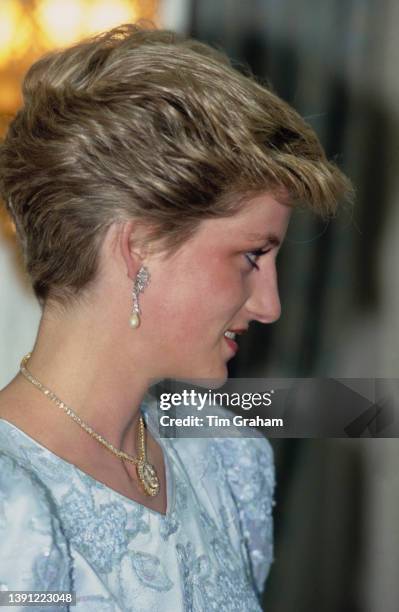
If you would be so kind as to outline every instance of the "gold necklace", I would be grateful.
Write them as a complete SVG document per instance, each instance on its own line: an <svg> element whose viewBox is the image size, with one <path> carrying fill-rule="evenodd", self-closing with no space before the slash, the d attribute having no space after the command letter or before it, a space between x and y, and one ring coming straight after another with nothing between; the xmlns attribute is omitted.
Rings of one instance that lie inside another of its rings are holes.
<svg viewBox="0 0 399 612"><path fill-rule="evenodd" d="M138 433L140 453L138 458L134 457L123 451L116 448L102 436L96 432L86 423L81 419L79 415L57 397L54 392L44 386L41 382L34 378L30 371L26 368L26 364L31 356L30 352L21 360L20 371L22 375L60 408L92 437L105 447L108 450L119 458L135 465L139 481L143 488L145 493L150 496L155 496L159 493L160 485L157 473L153 465L148 462L146 456L144 425L144 420L141 415L139 419L139 429Z"/></svg>

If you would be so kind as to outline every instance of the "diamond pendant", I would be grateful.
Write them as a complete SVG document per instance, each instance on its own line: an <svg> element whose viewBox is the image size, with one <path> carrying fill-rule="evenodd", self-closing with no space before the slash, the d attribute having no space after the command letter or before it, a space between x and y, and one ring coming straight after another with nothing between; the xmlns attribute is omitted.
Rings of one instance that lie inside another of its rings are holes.
<svg viewBox="0 0 399 612"><path fill-rule="evenodd" d="M143 488L146 494L151 496L155 496L159 493L160 485L157 473L153 465L145 460L137 463L137 471L138 477Z"/></svg>

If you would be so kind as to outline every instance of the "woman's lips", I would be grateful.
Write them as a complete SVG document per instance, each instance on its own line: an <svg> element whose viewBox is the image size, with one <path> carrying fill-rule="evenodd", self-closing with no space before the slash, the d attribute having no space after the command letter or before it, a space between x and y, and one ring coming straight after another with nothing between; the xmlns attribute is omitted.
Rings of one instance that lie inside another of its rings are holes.
<svg viewBox="0 0 399 612"><path fill-rule="evenodd" d="M224 337L230 348L236 353L238 349L238 345L236 341L224 335ZM239 329L230 329L227 331L232 332L236 334L241 334L247 331L248 328L241 328Z"/></svg>
<svg viewBox="0 0 399 612"><path fill-rule="evenodd" d="M227 343L232 350L236 353L238 349L238 344L233 340L224 336L224 338Z"/></svg>

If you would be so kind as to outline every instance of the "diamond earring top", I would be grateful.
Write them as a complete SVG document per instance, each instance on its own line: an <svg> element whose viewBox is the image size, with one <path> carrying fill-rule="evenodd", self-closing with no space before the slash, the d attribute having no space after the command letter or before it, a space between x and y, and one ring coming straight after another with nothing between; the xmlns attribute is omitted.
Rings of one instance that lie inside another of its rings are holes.
<svg viewBox="0 0 399 612"><path fill-rule="evenodd" d="M141 266L135 280L132 292L133 302L133 310L129 321L132 328L138 328L141 322L140 315L141 311L139 305L139 294L143 292L148 285L150 280L150 275L147 266Z"/></svg>

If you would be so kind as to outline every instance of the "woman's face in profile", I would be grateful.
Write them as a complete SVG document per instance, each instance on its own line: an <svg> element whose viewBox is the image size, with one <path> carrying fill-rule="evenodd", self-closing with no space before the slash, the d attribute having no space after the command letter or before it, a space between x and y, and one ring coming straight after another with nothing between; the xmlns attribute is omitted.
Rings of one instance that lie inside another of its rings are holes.
<svg viewBox="0 0 399 612"><path fill-rule="evenodd" d="M276 256L287 230L291 209L277 201L269 192L249 200L237 214L227 218L209 219L202 221L195 235L181 247L177 253L167 260L159 256L149 263L152 291L147 290L142 297L142 309L149 321L159 321L158 325L147 330L151 337L149 345L156 348L153 361L155 375L166 378L213 379L225 379L227 375L227 362L236 354L237 344L225 336L226 330L246 330L252 320L270 324L279 318L280 312L276 267Z"/></svg>

